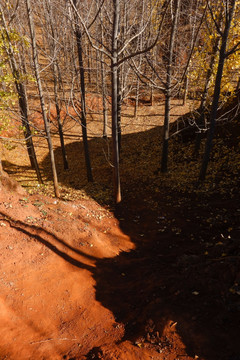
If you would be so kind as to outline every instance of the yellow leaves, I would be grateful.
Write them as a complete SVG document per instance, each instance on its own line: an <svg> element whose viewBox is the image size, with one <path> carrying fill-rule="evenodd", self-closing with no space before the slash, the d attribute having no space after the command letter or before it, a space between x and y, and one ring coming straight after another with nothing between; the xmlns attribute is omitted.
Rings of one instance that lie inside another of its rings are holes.
<svg viewBox="0 0 240 360"><path fill-rule="evenodd" d="M211 86L215 80L219 55L219 50L217 50L221 44L221 39L218 34L217 29L210 12L207 12L206 17L206 21L203 25L201 33L201 44L194 52L192 61L191 70L189 73L190 86L194 86L203 90L206 79L208 69L212 66L209 90L209 94L212 95L213 91ZM240 47L238 51L230 55L225 62L223 74L223 80L221 86L221 101L226 94L232 92L236 86L235 81L236 73L233 71L238 71L240 67L240 57L239 55ZM226 52L230 50L240 42L240 24L239 19L240 15L240 11L237 6L236 9L229 35ZM224 22L223 12L220 11L218 7L212 4L212 10L216 21L221 28L221 23ZM213 60L215 64L212 64Z"/></svg>

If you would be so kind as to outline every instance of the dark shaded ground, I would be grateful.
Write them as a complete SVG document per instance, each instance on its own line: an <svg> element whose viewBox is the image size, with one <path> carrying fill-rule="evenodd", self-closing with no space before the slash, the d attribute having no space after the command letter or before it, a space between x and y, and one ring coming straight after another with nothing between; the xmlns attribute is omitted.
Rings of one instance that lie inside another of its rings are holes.
<svg viewBox="0 0 240 360"><path fill-rule="evenodd" d="M176 323L176 329L186 347L186 351L189 356L209 360L235 360L240 359L240 345L239 341L240 327L240 253L239 241L240 227L240 212L238 199L223 202L215 199L210 200L196 204L196 201L182 197L181 207L179 207L180 198L170 206L166 208L166 199L162 196L158 196L164 210L152 211L143 205L142 198L135 198L133 202L123 204L117 211L117 215L121 221L122 228L135 242L137 246L136 250L129 253L122 253L118 258L97 261L96 284L96 299L113 312L119 322L123 322L126 328L125 339L135 343L140 339L144 347L153 347L161 352L166 348L175 348L170 337L164 336L163 331L169 322ZM212 215L215 221L211 226L208 221ZM221 215L224 206L225 216Z"/></svg>

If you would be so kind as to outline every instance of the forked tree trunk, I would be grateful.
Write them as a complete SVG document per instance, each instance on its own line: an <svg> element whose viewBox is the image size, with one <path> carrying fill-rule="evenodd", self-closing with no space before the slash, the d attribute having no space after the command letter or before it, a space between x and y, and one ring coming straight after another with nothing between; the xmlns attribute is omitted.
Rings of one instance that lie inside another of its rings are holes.
<svg viewBox="0 0 240 360"><path fill-rule="evenodd" d="M58 181L54 154L49 124L47 117L43 92L39 68L38 55L36 41L35 32L35 28L33 19L32 14L31 0L25 0L26 5L30 32L33 57L34 68L35 72L40 99L42 114L44 122L45 129L48 145L50 156L52 172L53 176L55 196L58 197L60 196Z"/></svg>

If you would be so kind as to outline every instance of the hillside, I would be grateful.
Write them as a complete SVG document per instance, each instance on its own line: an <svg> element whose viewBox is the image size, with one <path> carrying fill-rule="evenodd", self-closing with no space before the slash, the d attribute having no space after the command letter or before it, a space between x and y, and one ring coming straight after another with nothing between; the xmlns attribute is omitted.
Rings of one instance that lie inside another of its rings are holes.
<svg viewBox="0 0 240 360"><path fill-rule="evenodd" d="M95 179L93 184L86 184L81 146L76 140L78 128L72 127L67 146L70 168L69 172L64 172L60 164L60 151L57 138L55 138L55 149L61 186L61 199L54 199L50 177L49 162L46 146L38 144L38 154L41 158L41 169L44 175L45 186L37 186L34 174L25 161L25 151L20 147L4 151L3 167L11 174L11 182L7 175L1 176L0 203L1 304L0 359L87 359L124 360L145 359L174 360L178 359L227 360L240 360L239 330L240 292L240 254L239 237L240 233L239 180L239 119L235 120L218 129L207 180L203 185L196 182L201 158L193 158L194 139L175 138L171 141L169 174L161 175L159 171L159 154L161 138L161 127L151 126L153 117L140 116L141 125L132 124L132 132L127 126L122 139L121 170L124 200L116 209L111 202L111 166L106 160L106 149L102 138L93 138L90 143ZM13 179L18 179L27 190L17 186ZM148 113L156 114L156 109L149 107Z"/></svg>

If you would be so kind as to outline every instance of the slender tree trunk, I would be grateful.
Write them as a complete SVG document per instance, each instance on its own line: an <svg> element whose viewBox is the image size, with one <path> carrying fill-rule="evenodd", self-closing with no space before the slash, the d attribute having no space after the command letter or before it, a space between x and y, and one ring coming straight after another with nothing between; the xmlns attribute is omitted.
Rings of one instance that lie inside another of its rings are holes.
<svg viewBox="0 0 240 360"><path fill-rule="evenodd" d="M101 73L102 91L102 97L103 115L103 138L107 138L108 137L108 133L107 129L108 123L107 104L106 97L106 89L105 76L106 76L104 63L103 62L103 53L101 53Z"/></svg>
<svg viewBox="0 0 240 360"><path fill-rule="evenodd" d="M185 105L187 100L188 93L189 81L188 74L186 74L185 83L185 85L183 97L183 105Z"/></svg>
<svg viewBox="0 0 240 360"><path fill-rule="evenodd" d="M100 52L101 73L102 96L103 116L103 138L107 139L108 135L108 129L107 131L108 121L108 115L106 93L106 82L105 77L106 79L106 74L104 60L104 56L103 52ZM99 16L100 16L101 35L101 39L102 45L104 42L104 37L102 21L103 21L102 16L102 12L100 12Z"/></svg>
<svg viewBox="0 0 240 360"><path fill-rule="evenodd" d="M83 62L82 40L82 34L76 19L76 23L75 33L77 45L78 57L80 73L80 77L81 97L81 121L83 140L84 149L85 161L87 173L87 177L89 182L92 182L93 180L91 165L90 157L89 152L87 136L87 131L86 110L86 104L85 83L85 78ZM74 4L76 7L76 0L74 0Z"/></svg>
<svg viewBox="0 0 240 360"><path fill-rule="evenodd" d="M235 6L235 0L231 0L230 5L229 12L226 11L225 29L222 35L222 42L220 50L218 66L215 83L213 99L210 116L210 126L205 147L205 150L199 177L199 180L202 181L205 179L206 174L210 156L214 134L216 119L221 87L221 83L224 65L226 57L226 50L228 37Z"/></svg>
<svg viewBox="0 0 240 360"><path fill-rule="evenodd" d="M170 97L171 99L170 89L167 89L165 93L165 108L164 123L164 127L163 131L164 131L163 143L162 154L161 171L163 172L167 172L168 162L168 150L169 134L170 114Z"/></svg>
<svg viewBox="0 0 240 360"><path fill-rule="evenodd" d="M25 0L27 9L28 19L31 39L31 43L33 55L33 60L36 79L40 98L40 102L41 106L45 129L48 145L50 156L52 172L53 176L55 196L58 197L60 196L58 181L54 154L49 124L47 117L44 98L39 68L38 55L36 41L35 32L35 28L32 16L31 0Z"/></svg>
<svg viewBox="0 0 240 360"><path fill-rule="evenodd" d="M88 81L90 85L92 82L91 74L92 64L92 48L89 43L87 48L88 52L88 56L87 60L88 66Z"/></svg>
<svg viewBox="0 0 240 360"><path fill-rule="evenodd" d="M140 80L138 75L137 78L136 89L135 102L134 113L134 117L138 116L137 115L139 104L140 86ZM139 41L139 45L141 50L142 50L143 46L142 36ZM150 96L151 100L149 101L153 102L153 89L151 86L151 94ZM141 66L142 62L142 56L140 56L139 66ZM151 105L153 105L152 103Z"/></svg>
<svg viewBox="0 0 240 360"><path fill-rule="evenodd" d="M139 104L139 83L140 81L138 76L137 78L136 90L135 99L134 113L134 117L138 116L137 115L138 108Z"/></svg>
<svg viewBox="0 0 240 360"><path fill-rule="evenodd" d="M64 140L63 129L61 119L61 112L59 104L58 91L57 68L57 66L55 62L53 64L54 88L54 92L55 104L57 119L58 129L61 146L62 155L64 167L65 171L69 169L68 163L65 146Z"/></svg>
<svg viewBox="0 0 240 360"><path fill-rule="evenodd" d="M16 90L17 90L19 107L23 129L24 136L26 141L27 150L31 166L36 172L37 178L39 183L43 183L38 163L33 142L31 130L28 118L28 102L24 84L22 83L19 70L15 59L10 37L5 19L2 8L0 8L1 12L1 16L8 41L8 45L4 45L9 58L9 62L12 73L14 79Z"/></svg>
<svg viewBox="0 0 240 360"><path fill-rule="evenodd" d="M200 114L200 118L198 122L198 125L200 128L196 135L195 146L193 155L198 157L201 144L202 137L202 133L201 129L202 127L206 128L206 122L205 113L208 93L214 66L216 60L219 43L219 37L218 37L215 44L213 48L213 52L210 60L210 64L208 69L207 71L204 88L202 95L201 102L199 110Z"/></svg>
<svg viewBox="0 0 240 360"><path fill-rule="evenodd" d="M112 53L111 68L112 102L112 135L113 157L113 166L114 188L114 198L116 203L120 203L121 201L120 173L119 168L119 146L118 139L119 141L118 134L118 68L117 64L118 58L118 39L119 19L120 9L119 4L119 0L113 0L114 10L112 41Z"/></svg>
<svg viewBox="0 0 240 360"><path fill-rule="evenodd" d="M152 107L154 104L154 95L153 86L151 86L150 91L150 103Z"/></svg>
<svg viewBox="0 0 240 360"><path fill-rule="evenodd" d="M120 76L120 70L118 67L117 76L117 125L118 139L119 157L119 161L120 159L121 145L122 137L121 120L121 116L122 98L121 93Z"/></svg>
<svg viewBox="0 0 240 360"><path fill-rule="evenodd" d="M170 113L171 88L172 76L173 55L174 51L175 40L177 28L178 20L179 13L181 0L177 0L176 3L175 12L172 26L169 45L169 49L167 69L166 85L165 96L165 111L164 122L163 145L162 151L161 172L167 172L168 166L168 149L169 135Z"/></svg>
<svg viewBox="0 0 240 360"><path fill-rule="evenodd" d="M66 170L69 168L68 163L65 146L64 139L63 129L61 119L61 112L59 98L58 94L59 84L61 84L60 71L56 58L57 47L56 46L57 40L56 31L54 27L52 13L52 9L51 2L52 1L48 0L46 2L47 7L46 12L46 17L48 21L51 30L51 34L49 37L48 41L49 41L52 54L53 61L52 68L54 88L54 96L55 104L57 119L58 129L61 146L62 155L64 168ZM59 80L60 77L60 82Z"/></svg>
<svg viewBox="0 0 240 360"><path fill-rule="evenodd" d="M22 123L24 130L24 134L26 141L27 149L32 168L35 169L38 181L38 182L42 184L43 182L40 171L36 155L32 138L31 130L28 119L28 107L27 98L24 86L21 82L19 83L18 84L16 80L15 84L17 89L18 95L19 106L21 115Z"/></svg>

